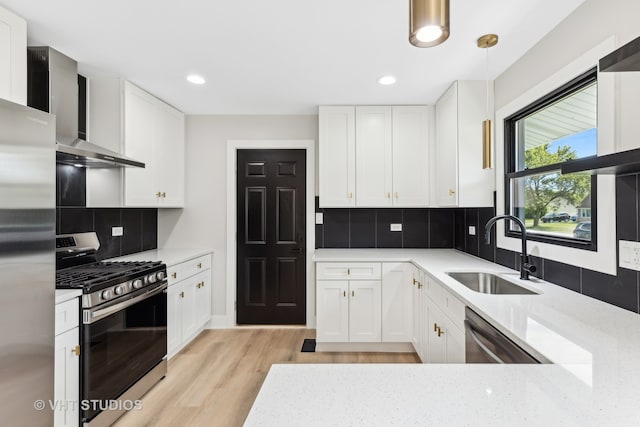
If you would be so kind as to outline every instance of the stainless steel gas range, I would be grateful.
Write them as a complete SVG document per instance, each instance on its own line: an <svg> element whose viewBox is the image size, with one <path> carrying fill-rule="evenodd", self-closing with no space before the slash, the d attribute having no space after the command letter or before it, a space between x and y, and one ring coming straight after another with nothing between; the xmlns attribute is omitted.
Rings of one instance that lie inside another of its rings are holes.
<svg viewBox="0 0 640 427"><path fill-rule="evenodd" d="M166 375L167 335L167 293L166 266L160 262L97 262L95 254L100 245L94 232L56 236L57 258L59 268L56 275L56 289L82 289L80 316L81 322L80 399L80 424L87 426L108 426L129 409L140 407L139 398Z"/></svg>

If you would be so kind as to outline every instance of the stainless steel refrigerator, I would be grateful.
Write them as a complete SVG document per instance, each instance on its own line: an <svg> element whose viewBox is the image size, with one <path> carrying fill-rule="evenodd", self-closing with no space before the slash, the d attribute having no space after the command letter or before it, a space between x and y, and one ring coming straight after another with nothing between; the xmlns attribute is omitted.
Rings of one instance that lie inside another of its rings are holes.
<svg viewBox="0 0 640 427"><path fill-rule="evenodd" d="M53 412L49 404L54 404L54 320L55 298L55 161L55 116L4 100L0 101L0 424L8 426L53 426Z"/></svg>

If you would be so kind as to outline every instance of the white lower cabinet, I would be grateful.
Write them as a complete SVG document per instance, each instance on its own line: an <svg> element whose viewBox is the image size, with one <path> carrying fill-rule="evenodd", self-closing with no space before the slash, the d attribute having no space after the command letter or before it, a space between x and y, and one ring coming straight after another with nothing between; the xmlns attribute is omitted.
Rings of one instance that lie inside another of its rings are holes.
<svg viewBox="0 0 640 427"><path fill-rule="evenodd" d="M425 326L427 346L425 357L427 363L465 363L464 305L435 281L429 280L429 288L433 290L432 295L427 291L424 308L427 313L427 321Z"/></svg>
<svg viewBox="0 0 640 427"><path fill-rule="evenodd" d="M204 328L211 318L211 265L211 254L168 267L169 280L167 318L167 352L169 359L191 341Z"/></svg>
<svg viewBox="0 0 640 427"><path fill-rule="evenodd" d="M332 281L323 280L317 282L317 330L316 341L321 342L381 342L381 281L375 280Z"/></svg>
<svg viewBox="0 0 640 427"><path fill-rule="evenodd" d="M409 263L404 262L400 263L382 263L382 342L412 342L414 335L414 290L416 287L413 281L415 267Z"/></svg>
<svg viewBox="0 0 640 427"><path fill-rule="evenodd" d="M66 427L79 426L79 401L80 393L79 370L80 355L79 332L79 303L77 297L75 299L56 305L55 343L54 358L54 402L55 406L54 413L54 427Z"/></svg>

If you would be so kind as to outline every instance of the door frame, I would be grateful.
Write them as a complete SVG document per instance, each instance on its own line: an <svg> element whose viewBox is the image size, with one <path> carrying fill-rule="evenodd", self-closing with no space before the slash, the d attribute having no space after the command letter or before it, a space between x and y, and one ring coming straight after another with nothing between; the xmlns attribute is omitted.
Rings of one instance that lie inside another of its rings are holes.
<svg viewBox="0 0 640 427"><path fill-rule="evenodd" d="M313 257L315 249L315 140L228 140L226 152L227 202L227 251L226 276L227 280L226 295L226 307L227 327L237 327L236 303L237 277L237 246L236 241L237 219L237 150L242 149L304 149L306 153L306 244L305 252L306 266L306 327L315 329L315 279Z"/></svg>

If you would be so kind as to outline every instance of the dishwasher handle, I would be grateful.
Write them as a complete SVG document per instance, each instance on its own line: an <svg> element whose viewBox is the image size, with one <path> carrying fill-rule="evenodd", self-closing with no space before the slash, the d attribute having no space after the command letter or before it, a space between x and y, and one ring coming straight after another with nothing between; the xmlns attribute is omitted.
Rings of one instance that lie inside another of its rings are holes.
<svg viewBox="0 0 640 427"><path fill-rule="evenodd" d="M481 341L476 334L476 332L471 325L469 321L465 320L464 322L466 334L470 336L479 348L492 359L497 363L504 364L506 363L498 356L494 353L483 343Z"/></svg>

